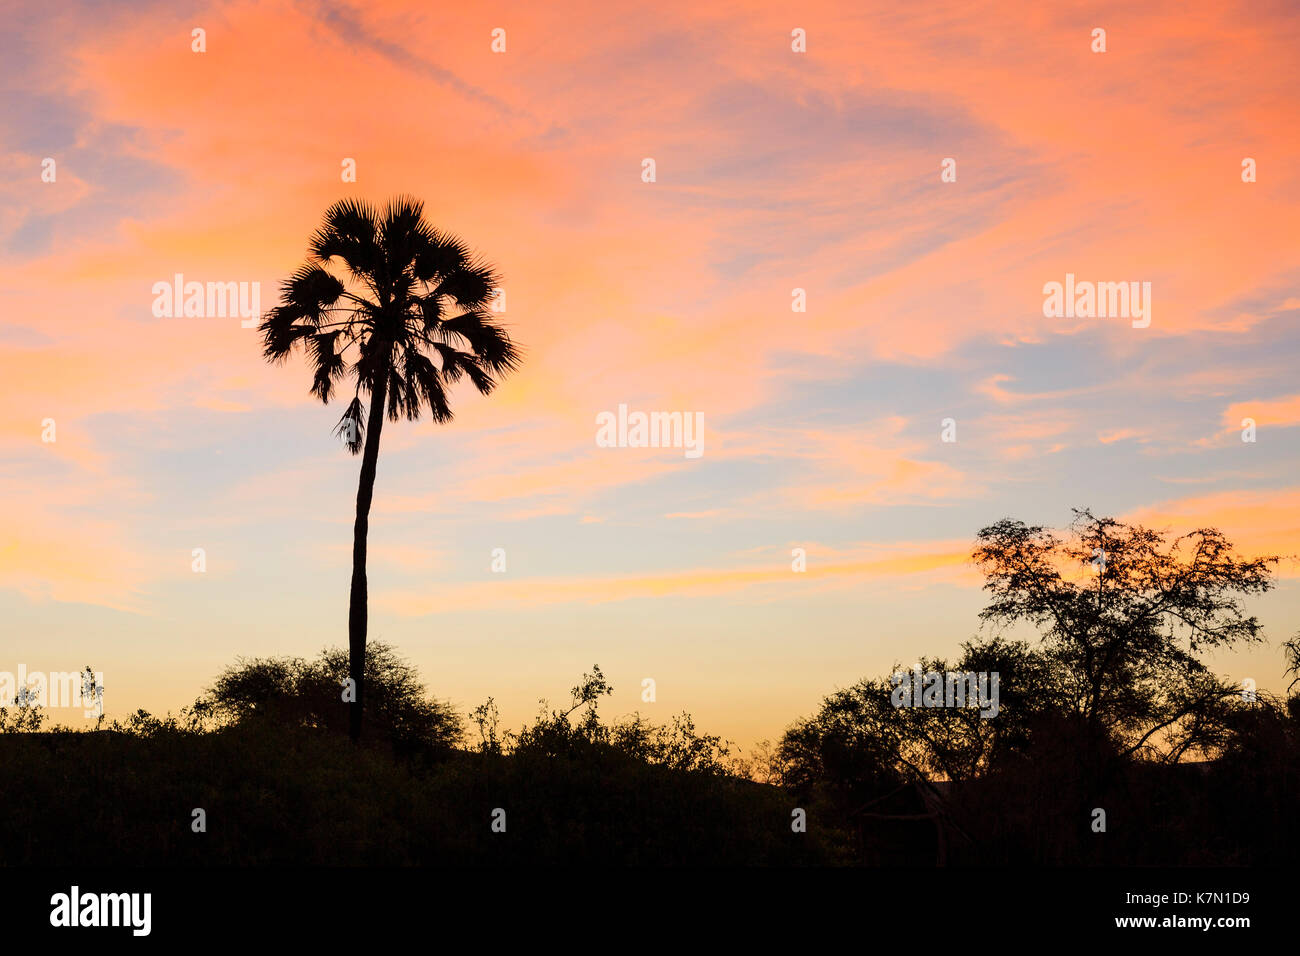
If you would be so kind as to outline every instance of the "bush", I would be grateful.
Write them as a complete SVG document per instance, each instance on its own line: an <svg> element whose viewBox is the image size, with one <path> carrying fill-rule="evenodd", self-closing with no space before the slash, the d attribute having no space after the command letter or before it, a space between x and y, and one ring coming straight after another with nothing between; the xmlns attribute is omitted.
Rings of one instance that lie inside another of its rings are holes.
<svg viewBox="0 0 1300 956"><path fill-rule="evenodd" d="M350 675L347 649L328 648L312 661L294 657L240 659L234 667L226 669L194 707L194 715L226 725L264 719L285 726L315 729L346 737L350 704L343 700L343 689ZM374 642L367 646L365 665L365 737L385 741L401 754L423 753L442 757L462 740L462 720L451 706L429 696L414 670L386 643Z"/></svg>

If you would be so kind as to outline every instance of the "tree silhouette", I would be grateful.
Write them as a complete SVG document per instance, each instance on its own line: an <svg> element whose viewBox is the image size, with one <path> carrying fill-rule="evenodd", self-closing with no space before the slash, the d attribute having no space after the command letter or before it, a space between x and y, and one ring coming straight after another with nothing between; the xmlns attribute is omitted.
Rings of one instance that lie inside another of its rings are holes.
<svg viewBox="0 0 1300 956"><path fill-rule="evenodd" d="M932 820L940 862L953 846L967 851L977 830L983 848L1012 845L1030 848L1044 860L1077 860L1099 845L1078 843L1080 823L1106 794L1136 814L1134 793L1161 780L1179 794L1196 794L1179 782L1185 758L1268 753L1294 761L1291 708L1300 716L1300 696L1284 705L1260 695L1260 705L1243 701L1240 687L1215 675L1201 658L1204 650L1261 641L1261 625L1244 607L1243 597L1270 590L1277 556L1243 557L1217 528L1199 528L1181 537L1095 515L1084 509L1063 533L1006 518L980 531L972 554L992 598L980 616L994 626L1030 625L1040 636L1035 645L1003 637L967 643L955 664L922 656L922 672L999 673L1001 708L990 720L971 707L909 707L892 700L893 675L863 680L826 698L817 713L790 726L779 744L776 763L782 783L843 826L859 860L888 851L890 835L880 827ZM1273 820L1273 793L1259 784L1260 817ZM1299 636L1283 645L1290 665L1300 674Z"/></svg>
<svg viewBox="0 0 1300 956"><path fill-rule="evenodd" d="M493 268L475 259L461 240L437 231L423 219L423 202L406 196L393 198L382 211L361 200L343 200L330 207L309 244L307 261L282 284L280 301L259 326L267 359L280 364L300 344L315 372L310 392L327 404L340 380L353 379L356 390L336 429L353 454L362 454L356 509L349 615L349 676L356 689L349 716L349 736L360 739L364 701L364 668L367 631L367 534L385 406L389 420L416 420L425 409L438 424L453 419L447 388L465 376L483 395L493 391L498 377L516 368L522 353L486 308L498 280Z"/></svg>
<svg viewBox="0 0 1300 956"><path fill-rule="evenodd" d="M1277 556L1243 558L1217 528L1199 528L1170 541L1165 533L1075 509L1075 520L1065 535L1007 518L980 531L973 557L983 572L993 601L980 613L984 621L1000 625L1028 622L1041 630L1044 649L1067 681L1064 688L1067 708L1082 722L1092 753L1174 760L1213 741L1225 703L1240 690L1215 676L1198 657L1201 650L1261 641L1258 618L1245 613L1238 597L1270 590Z"/></svg>

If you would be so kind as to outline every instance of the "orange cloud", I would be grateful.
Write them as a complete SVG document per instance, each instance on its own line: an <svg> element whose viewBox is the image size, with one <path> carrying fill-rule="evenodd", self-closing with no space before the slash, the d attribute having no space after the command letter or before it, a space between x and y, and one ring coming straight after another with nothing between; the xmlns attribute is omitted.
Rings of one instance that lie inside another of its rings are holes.
<svg viewBox="0 0 1300 956"><path fill-rule="evenodd" d="M1253 556L1275 554L1285 556L1278 569L1279 574L1286 577L1300 577L1300 563L1296 559L1300 554L1300 487L1267 490L1237 490L1179 499L1135 511L1129 519L1146 525L1168 529L1177 534L1184 534L1201 527L1218 527L1243 553Z"/></svg>
<svg viewBox="0 0 1300 956"><path fill-rule="evenodd" d="M528 578L465 582L418 591L382 591L373 597L380 608L402 617L512 605L523 607L569 603L595 604L643 598L708 597L745 592L750 600L774 600L796 595L805 589L826 586L845 589L866 580L938 575L972 584L976 577L969 567L969 548L943 542L938 549L905 551L822 564L810 553L805 572L794 571L787 557L769 565L719 569L704 568L652 574L632 574L602 577Z"/></svg>
<svg viewBox="0 0 1300 956"><path fill-rule="evenodd" d="M1223 425L1225 431L1234 431L1242 428L1242 419L1251 418L1258 427L1276 426L1287 427L1300 424L1300 394L1268 401L1251 401L1234 403L1224 410Z"/></svg>

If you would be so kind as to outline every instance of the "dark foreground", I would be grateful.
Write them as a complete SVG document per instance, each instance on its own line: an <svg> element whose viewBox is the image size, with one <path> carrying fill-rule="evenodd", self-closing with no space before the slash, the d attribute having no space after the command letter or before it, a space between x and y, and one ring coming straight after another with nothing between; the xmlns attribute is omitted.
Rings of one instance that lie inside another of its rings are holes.
<svg viewBox="0 0 1300 956"><path fill-rule="evenodd" d="M336 737L264 726L239 726L208 733L159 733L145 738L114 732L0 734L0 806L0 865L361 865L682 864L758 865L824 863L832 860L824 839L791 831L791 799L775 788L723 775L684 772L647 764L613 751L575 758L452 752L434 760L353 746ZM196 832L196 810L202 810L206 832Z"/></svg>
<svg viewBox="0 0 1300 956"><path fill-rule="evenodd" d="M613 865L806 866L854 864L891 867L974 866L1225 866L1286 865L1298 849L1294 768L1242 758L1190 766L1134 765L1107 786L1105 832L1094 831L1089 807L1075 804L1089 782L1070 779L1064 761L1039 773L1032 767L935 790L906 787L858 812L853 795L824 783L802 793L725 774L652 765L614 748L590 747L561 752L398 754L381 746L355 748L337 736L262 724L245 724L202 733L163 728L143 735L109 731L0 734L0 864L7 866L406 866ZM796 833L798 810L807 824Z"/></svg>

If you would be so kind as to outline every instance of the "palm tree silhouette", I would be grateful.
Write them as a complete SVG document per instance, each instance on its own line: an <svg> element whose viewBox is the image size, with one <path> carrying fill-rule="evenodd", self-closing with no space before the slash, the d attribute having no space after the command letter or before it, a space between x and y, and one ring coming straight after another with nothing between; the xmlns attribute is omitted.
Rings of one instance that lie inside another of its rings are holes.
<svg viewBox="0 0 1300 956"><path fill-rule="evenodd" d="M309 245L308 260L282 284L279 304L268 312L260 326L266 359L281 364L299 343L315 372L310 392L328 404L340 379L355 379L356 390L337 427L352 454L363 453L357 497L349 617L349 673L356 692L348 714L351 739L360 739L364 696L364 668L367 631L367 534L386 402L388 418L416 420L426 408L436 423L452 420L447 388L464 376L483 394L491 392L500 376L518 367L522 353L485 307L499 280L492 267L474 258L461 240L435 230L423 218L423 202L403 195L390 201L382 212L364 201L347 199L330 206ZM370 398L368 413L361 398Z"/></svg>

